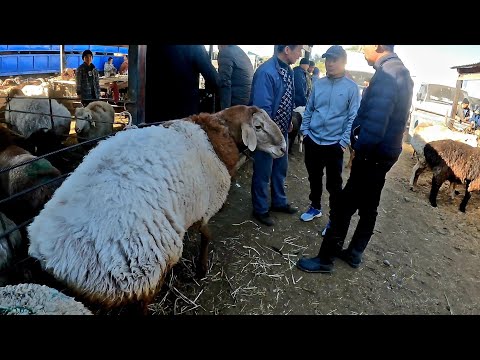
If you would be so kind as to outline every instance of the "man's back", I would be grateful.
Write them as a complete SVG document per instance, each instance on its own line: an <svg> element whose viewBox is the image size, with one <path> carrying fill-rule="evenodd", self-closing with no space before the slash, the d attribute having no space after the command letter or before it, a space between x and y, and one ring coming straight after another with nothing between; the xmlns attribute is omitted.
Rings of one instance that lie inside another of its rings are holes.
<svg viewBox="0 0 480 360"><path fill-rule="evenodd" d="M203 45L166 45L168 46L149 47L147 51L147 68L145 116L145 122L154 122L182 118L199 112L199 73L205 78L207 90L213 91L218 88L218 74L213 66Z"/></svg>
<svg viewBox="0 0 480 360"><path fill-rule="evenodd" d="M228 45L219 52L218 60L221 91L221 108L237 105L247 105L250 97L251 88L254 70L253 71L253 66L249 58L241 48L236 45Z"/></svg>
<svg viewBox="0 0 480 360"><path fill-rule="evenodd" d="M307 97L308 85L307 81L308 73L300 66L298 66L293 69L294 76L295 92L295 106L305 106L307 101Z"/></svg>
<svg viewBox="0 0 480 360"><path fill-rule="evenodd" d="M403 136L411 105L413 90L413 81L408 70L396 54L392 53L381 59L374 75L364 93L357 116L352 127L360 126L360 136L354 148L359 153L369 156L373 155L379 158L397 158L401 152Z"/></svg>

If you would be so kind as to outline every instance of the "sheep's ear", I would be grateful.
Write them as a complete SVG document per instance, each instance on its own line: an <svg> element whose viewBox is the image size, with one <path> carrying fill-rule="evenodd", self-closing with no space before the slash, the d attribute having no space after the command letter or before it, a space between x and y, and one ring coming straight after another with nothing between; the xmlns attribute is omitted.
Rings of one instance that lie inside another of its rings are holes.
<svg viewBox="0 0 480 360"><path fill-rule="evenodd" d="M253 126L247 123L242 123L241 125L242 133L242 137L243 143L247 146L250 151L254 151L257 145L257 139Z"/></svg>

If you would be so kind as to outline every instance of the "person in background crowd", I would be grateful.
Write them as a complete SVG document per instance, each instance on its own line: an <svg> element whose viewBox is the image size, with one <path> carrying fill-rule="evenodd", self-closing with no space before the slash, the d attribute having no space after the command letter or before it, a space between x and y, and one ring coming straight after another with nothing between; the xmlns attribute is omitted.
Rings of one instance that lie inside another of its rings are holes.
<svg viewBox="0 0 480 360"><path fill-rule="evenodd" d="M464 122L469 122L470 116L470 110L471 110L469 106L470 102L469 102L468 98L464 98L461 104L461 106L457 106L457 113L455 117L457 121Z"/></svg>
<svg viewBox="0 0 480 360"><path fill-rule="evenodd" d="M125 54L124 56L124 60L119 69L119 74L123 75L127 75L128 73L128 55Z"/></svg>
<svg viewBox="0 0 480 360"><path fill-rule="evenodd" d="M82 54L82 59L84 62L77 68L76 73L76 93L80 98L83 105L84 106L91 102L99 99L100 95L99 74L94 64L92 63L93 59L93 53L89 50L85 50Z"/></svg>
<svg viewBox="0 0 480 360"><path fill-rule="evenodd" d="M318 67L314 67L312 75L312 90L315 82L315 81L319 79L320 77L320 71Z"/></svg>
<svg viewBox="0 0 480 360"><path fill-rule="evenodd" d="M300 62L299 66L297 66L293 69L294 77L295 97L294 99L295 103L295 107L301 106L305 106L307 101L308 84L307 79L310 75L306 72L309 66L309 61L303 57Z"/></svg>
<svg viewBox="0 0 480 360"><path fill-rule="evenodd" d="M114 76L117 72L117 70L113 64L113 57L109 57L107 61L104 65L104 75L105 77Z"/></svg>

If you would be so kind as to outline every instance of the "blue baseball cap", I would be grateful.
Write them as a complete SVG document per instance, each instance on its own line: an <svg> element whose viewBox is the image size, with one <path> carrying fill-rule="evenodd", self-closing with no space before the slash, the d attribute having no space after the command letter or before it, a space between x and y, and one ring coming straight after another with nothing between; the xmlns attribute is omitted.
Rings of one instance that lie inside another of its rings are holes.
<svg viewBox="0 0 480 360"><path fill-rule="evenodd" d="M346 51L344 50L342 46L338 45L333 45L322 55L322 59L323 58L329 57L328 56L337 58L342 57L347 57Z"/></svg>

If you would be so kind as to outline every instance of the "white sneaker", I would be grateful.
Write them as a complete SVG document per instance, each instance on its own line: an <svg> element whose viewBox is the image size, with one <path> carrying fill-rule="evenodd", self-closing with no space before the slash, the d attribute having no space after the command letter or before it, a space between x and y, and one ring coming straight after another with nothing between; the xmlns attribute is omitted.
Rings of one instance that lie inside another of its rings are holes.
<svg viewBox="0 0 480 360"><path fill-rule="evenodd" d="M323 238L326 234L326 232L328 228L330 228L331 223L330 221L330 219L327 224L323 230L321 234Z"/></svg>

